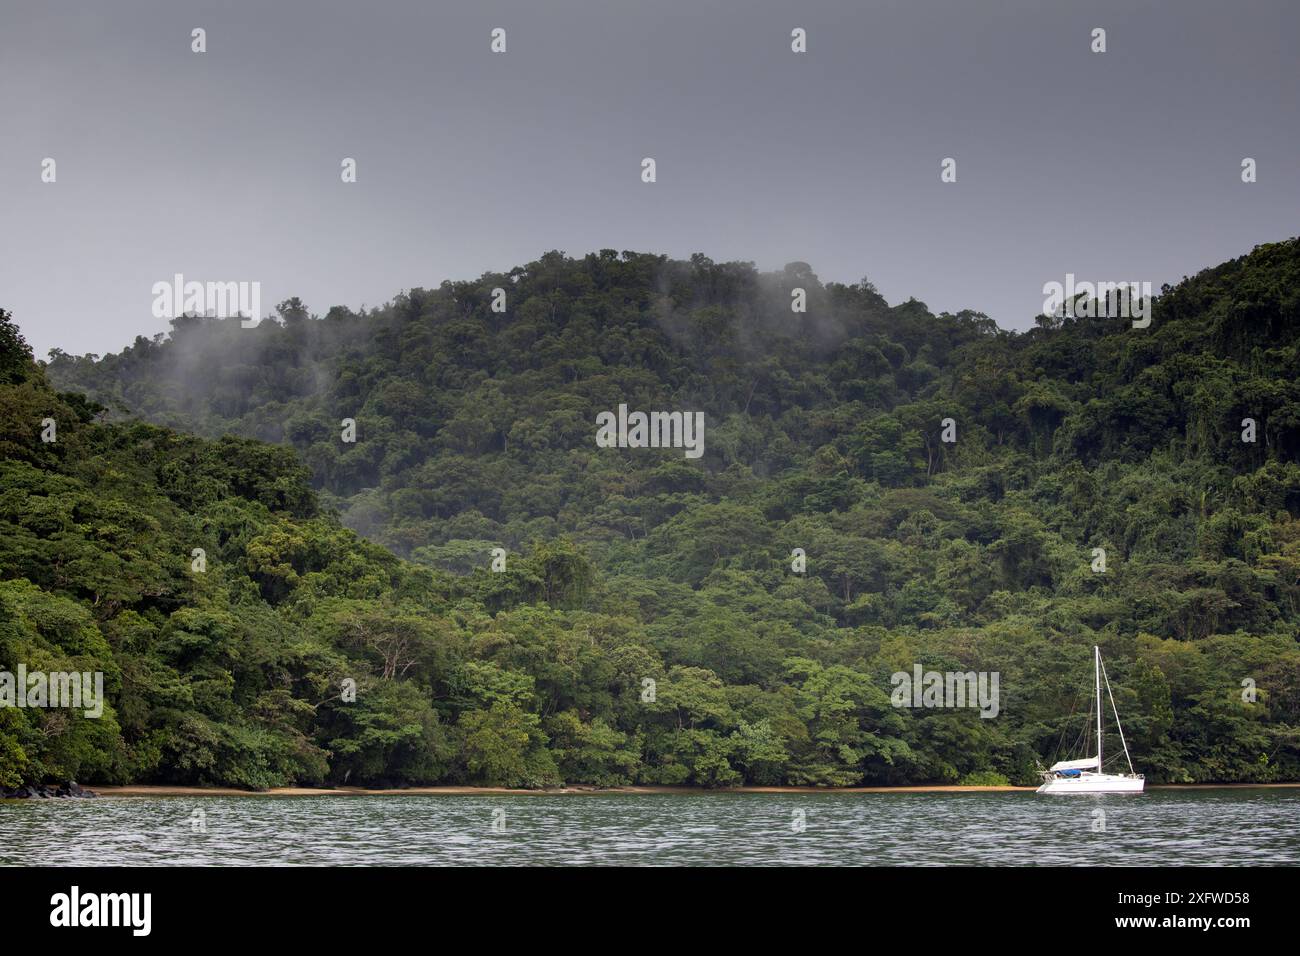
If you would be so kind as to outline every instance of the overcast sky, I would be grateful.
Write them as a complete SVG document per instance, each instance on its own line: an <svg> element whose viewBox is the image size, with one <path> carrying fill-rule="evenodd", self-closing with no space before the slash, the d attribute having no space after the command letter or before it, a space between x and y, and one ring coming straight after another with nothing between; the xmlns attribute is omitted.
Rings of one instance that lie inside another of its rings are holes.
<svg viewBox="0 0 1300 956"><path fill-rule="evenodd" d="M869 278L892 303L916 296L935 310L980 309L1006 327L1026 328L1043 305L1042 285L1072 272L1082 280L1168 282L1300 231L1300 4L1291 0L1063 2L1048 0L653 0L473 0L277 0L271 3L176 0L0 0L0 306L12 311L34 351L108 352L169 327L151 314L152 284L180 272L188 279L261 281L263 310L295 293L321 315L332 305L378 305L403 289L520 265L556 248L577 256L603 247L754 261L762 270L807 260L823 281ZM358 160L358 183L340 182L342 158ZM641 183L641 158L656 158L658 182ZM1258 161L1258 183L1241 183L1242 158ZM1090 52L1092 28L1106 28L1107 53ZM790 51L793 28L807 29L808 53ZM489 52L492 28L506 29L507 52ZM191 53L192 28L207 30L207 53ZM939 181L944 157L957 160L957 183ZM56 159L57 182L41 183L43 158Z"/></svg>

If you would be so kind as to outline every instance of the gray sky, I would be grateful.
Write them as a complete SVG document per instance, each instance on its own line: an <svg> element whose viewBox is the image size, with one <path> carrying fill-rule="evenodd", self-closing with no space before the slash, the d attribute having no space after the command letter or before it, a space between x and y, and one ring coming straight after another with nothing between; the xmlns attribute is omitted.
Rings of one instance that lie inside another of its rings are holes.
<svg viewBox="0 0 1300 956"><path fill-rule="evenodd" d="M1042 307L1042 285L1072 272L1081 280L1168 282L1300 231L1300 5L1293 0L1058 2L1051 0L654 0L536 0L441 3L434 0L199 2L192 0L0 0L0 305L12 311L35 351L107 352L169 327L151 314L151 285L181 271L187 279L261 281L263 310L294 293L320 314L333 304L378 305L403 289L520 265L555 247L577 256L604 247L754 261L762 270L807 260L823 281L870 278L892 303L916 296L935 310L981 309L1005 327L1026 328ZM340 182L342 157L357 158L358 183ZM1107 53L1089 52L1091 28L1107 29ZM507 30L507 53L489 52L491 28ZM792 28L808 30L808 53L790 52ZM191 28L206 28L208 53L191 53ZM644 156L658 161L658 183L639 181ZM957 183L940 183L942 158L957 159ZM1257 159L1259 182L1242 184L1240 162ZM41 160L57 160L57 183L41 183Z"/></svg>

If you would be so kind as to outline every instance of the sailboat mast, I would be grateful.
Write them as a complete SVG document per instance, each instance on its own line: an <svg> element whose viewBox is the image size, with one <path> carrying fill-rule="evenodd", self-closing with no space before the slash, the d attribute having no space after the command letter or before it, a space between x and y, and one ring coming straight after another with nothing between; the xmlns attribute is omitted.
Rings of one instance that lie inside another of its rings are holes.
<svg viewBox="0 0 1300 956"><path fill-rule="evenodd" d="M1098 759L1097 772L1102 773L1102 699L1100 695L1100 657L1099 646L1094 646L1095 662L1095 682L1097 717L1097 741Z"/></svg>

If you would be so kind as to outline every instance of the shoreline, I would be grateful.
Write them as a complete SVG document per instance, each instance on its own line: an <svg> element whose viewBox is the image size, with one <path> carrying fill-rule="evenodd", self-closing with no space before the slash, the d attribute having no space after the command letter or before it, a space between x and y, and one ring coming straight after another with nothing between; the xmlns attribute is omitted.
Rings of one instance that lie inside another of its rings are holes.
<svg viewBox="0 0 1300 956"><path fill-rule="evenodd" d="M394 789L373 789L353 787L329 788L275 788L263 791L252 791L233 788L160 785L124 785L120 786L92 786L88 788L101 797L205 797L226 796L249 797L366 796L435 796L512 795L535 796L629 794L650 795L735 794L831 794L999 793L1012 792L1033 793L1036 787L935 785L831 788L782 786L757 786L707 789L698 787L666 786L633 786L602 788L579 786L540 790L448 785ZM1300 782L1280 783L1170 784L1149 786L1148 790L1266 789L1300 789Z"/></svg>

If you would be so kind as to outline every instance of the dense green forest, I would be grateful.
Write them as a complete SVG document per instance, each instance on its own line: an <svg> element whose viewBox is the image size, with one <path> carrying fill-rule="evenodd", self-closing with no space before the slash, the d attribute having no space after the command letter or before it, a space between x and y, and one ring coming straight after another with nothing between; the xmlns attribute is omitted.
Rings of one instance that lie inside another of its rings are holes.
<svg viewBox="0 0 1300 956"><path fill-rule="evenodd" d="M194 316L106 358L61 353L35 364L11 320L0 322L0 665L105 671L110 703L99 721L57 711L0 709L0 784L56 778L265 787L286 784L889 784L1007 780L1026 784L1085 724L1093 643L1102 647L1134 760L1151 782L1300 780L1300 240L1271 244L1160 291L1148 329L1118 318L1041 318L1030 332L1008 333L980 313L933 314L918 300L890 307L869 282L823 285L804 263L761 274L749 264L605 251L574 260L556 252L510 272L403 294L382 308L313 315L295 298L256 328ZM619 408L705 412L705 453L596 447L596 415ZM1000 673L1000 713L892 706L890 674L914 668ZM793 288L807 290L807 313L791 311ZM40 441L45 418L58 421L58 442ZM494 547L506 549L506 570L491 571ZM344 419L356 420L356 442L342 441Z"/></svg>

